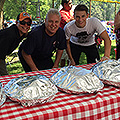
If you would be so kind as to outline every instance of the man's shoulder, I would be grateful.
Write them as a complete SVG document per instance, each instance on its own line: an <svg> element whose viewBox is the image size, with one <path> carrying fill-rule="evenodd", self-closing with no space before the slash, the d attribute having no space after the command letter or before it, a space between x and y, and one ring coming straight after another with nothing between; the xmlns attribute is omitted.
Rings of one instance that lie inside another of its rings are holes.
<svg viewBox="0 0 120 120"><path fill-rule="evenodd" d="M101 21L99 19L95 17L91 17L91 18L86 19L91 22L97 21Z"/></svg>
<svg viewBox="0 0 120 120"><path fill-rule="evenodd" d="M40 25L38 26L33 29L32 30L32 31L36 31L42 28L42 25Z"/></svg>
<svg viewBox="0 0 120 120"><path fill-rule="evenodd" d="M59 32L64 31L60 26L58 29Z"/></svg>
<svg viewBox="0 0 120 120"><path fill-rule="evenodd" d="M65 25L65 28L73 28L75 24L75 20L73 20L69 22Z"/></svg>
<svg viewBox="0 0 120 120"><path fill-rule="evenodd" d="M5 31L11 30L12 29L16 29L17 28L16 24L15 24L11 25L11 26L4 29L1 29L0 32Z"/></svg>
<svg viewBox="0 0 120 120"><path fill-rule="evenodd" d="M87 26L91 25L89 26L95 26L101 24L101 22L98 18L94 17L90 18L88 18L87 21Z"/></svg>
<svg viewBox="0 0 120 120"><path fill-rule="evenodd" d="M30 34L37 34L39 31L39 33L43 31L43 27L44 26L40 25L31 30Z"/></svg>
<svg viewBox="0 0 120 120"><path fill-rule="evenodd" d="M58 36L58 34L63 35L64 34L64 30L60 27L59 27L56 33Z"/></svg>
<svg viewBox="0 0 120 120"><path fill-rule="evenodd" d="M12 36L12 34L15 35L15 34L18 30L16 25L15 24L5 29L1 29L0 31L0 35L4 35L5 33L5 36L10 35Z"/></svg>

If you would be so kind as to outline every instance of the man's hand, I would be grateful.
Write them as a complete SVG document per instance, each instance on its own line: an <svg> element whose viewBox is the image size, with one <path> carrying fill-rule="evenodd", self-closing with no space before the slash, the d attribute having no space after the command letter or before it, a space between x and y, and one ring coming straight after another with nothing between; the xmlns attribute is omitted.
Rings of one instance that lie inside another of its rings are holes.
<svg viewBox="0 0 120 120"><path fill-rule="evenodd" d="M74 59L70 60L70 65L75 66L76 65L74 60L72 60Z"/></svg>
<svg viewBox="0 0 120 120"><path fill-rule="evenodd" d="M101 62L107 60L111 59L110 58L106 56L103 56L100 61Z"/></svg>
<svg viewBox="0 0 120 120"><path fill-rule="evenodd" d="M53 68L58 68L59 66L58 65L54 65Z"/></svg>

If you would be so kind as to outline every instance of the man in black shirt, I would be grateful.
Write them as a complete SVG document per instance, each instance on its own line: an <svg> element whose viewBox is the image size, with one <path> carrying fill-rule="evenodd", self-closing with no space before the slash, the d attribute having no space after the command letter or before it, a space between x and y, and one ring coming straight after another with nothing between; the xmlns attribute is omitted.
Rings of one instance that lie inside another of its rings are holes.
<svg viewBox="0 0 120 120"><path fill-rule="evenodd" d="M18 54L23 67L25 71L26 72L42 70L46 69L57 68L59 67L59 62L60 60L64 49L66 49L66 41L65 34L63 29L59 27L60 21L61 16L60 15L59 11L56 9L51 8L48 12L46 16L45 23L42 25L37 27L30 33L25 41L23 41L21 45L19 50L19 54ZM55 61L54 63L52 59L53 54L56 50L56 54Z"/></svg>
<svg viewBox="0 0 120 120"><path fill-rule="evenodd" d="M14 23L11 27L4 29L0 30L0 75L7 75L8 73L6 68L6 64L5 61L6 55L8 55L12 53L18 46L19 44L23 39L24 38L26 37L30 28L32 21L31 17L27 12L23 12L21 13L17 16L17 20L15 25Z"/></svg>

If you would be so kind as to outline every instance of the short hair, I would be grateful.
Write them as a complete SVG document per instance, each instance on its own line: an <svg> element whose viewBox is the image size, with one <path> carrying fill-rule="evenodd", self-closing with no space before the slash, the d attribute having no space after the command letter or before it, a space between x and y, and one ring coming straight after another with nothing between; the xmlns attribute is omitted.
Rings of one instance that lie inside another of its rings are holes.
<svg viewBox="0 0 120 120"><path fill-rule="evenodd" d="M65 2L66 4L71 0L62 0L61 4L63 7Z"/></svg>
<svg viewBox="0 0 120 120"><path fill-rule="evenodd" d="M60 20L61 20L61 16L60 12L56 9L54 8L50 8L47 14L46 15L46 19L48 19L48 15L52 14L57 15L58 15Z"/></svg>
<svg viewBox="0 0 120 120"><path fill-rule="evenodd" d="M88 14L88 10L87 6L86 6L82 4L78 4L75 8L74 11L74 15L76 11L86 11L87 15Z"/></svg>

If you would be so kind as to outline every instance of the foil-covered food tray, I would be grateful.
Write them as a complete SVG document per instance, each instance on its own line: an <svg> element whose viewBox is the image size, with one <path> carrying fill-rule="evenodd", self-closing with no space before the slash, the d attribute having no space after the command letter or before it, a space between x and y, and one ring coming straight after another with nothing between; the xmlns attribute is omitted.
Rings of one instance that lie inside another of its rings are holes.
<svg viewBox="0 0 120 120"><path fill-rule="evenodd" d="M11 100L16 101L20 103L25 107L32 106L39 103L40 104L41 104L51 101L55 96L55 95L58 91L57 87L50 81L50 79L43 75L36 75L34 76L21 76L17 78L13 79L6 84L4 88L5 93Z"/></svg>
<svg viewBox="0 0 120 120"><path fill-rule="evenodd" d="M1 107L6 100L6 96L4 92L3 87L1 81L0 82L0 105Z"/></svg>
<svg viewBox="0 0 120 120"><path fill-rule="evenodd" d="M67 93L75 94L88 93L93 93L98 91L104 87L104 85L94 73L90 70L85 69L81 67L69 66L68 67L64 67L62 68L51 76L51 78L50 78L53 83L58 87L58 89Z"/></svg>
<svg viewBox="0 0 120 120"><path fill-rule="evenodd" d="M120 59L118 60L108 60L101 62L99 62L96 64L91 68L92 72L94 72L94 75L95 73L98 77L104 84L113 85L117 87L120 87Z"/></svg>

